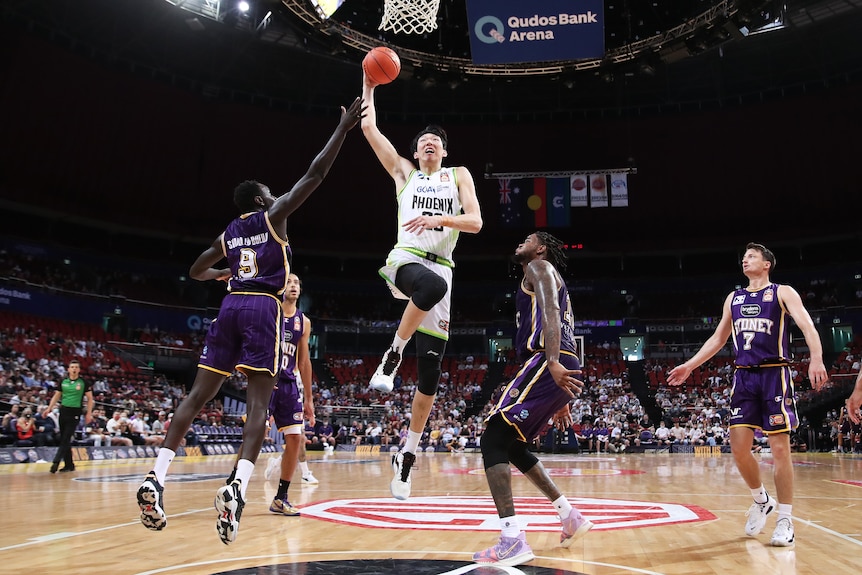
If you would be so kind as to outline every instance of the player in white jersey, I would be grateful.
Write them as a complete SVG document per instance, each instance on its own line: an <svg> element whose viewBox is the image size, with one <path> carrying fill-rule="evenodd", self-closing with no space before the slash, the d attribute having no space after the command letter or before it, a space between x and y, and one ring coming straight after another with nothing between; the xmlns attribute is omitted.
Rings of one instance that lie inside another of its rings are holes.
<svg viewBox="0 0 862 575"><path fill-rule="evenodd" d="M396 298L408 300L391 347L385 353L370 382L372 387L383 392L391 391L405 346L416 332L418 383L412 405L412 415L406 444L392 459L395 476L390 485L393 496L402 500L409 497L411 485L410 476L417 448L435 399L441 371L441 364L449 332L450 306L453 262L452 255L460 232L479 233L483 224L473 179L466 167L443 168L442 163L448 153L446 132L438 126L428 126L413 139L411 150L412 158L418 162L418 170L411 159L400 156L391 142L377 129L374 99L374 85L363 77L363 97L367 108L361 124L363 133L381 163L394 181L398 208L398 240L380 273Z"/></svg>

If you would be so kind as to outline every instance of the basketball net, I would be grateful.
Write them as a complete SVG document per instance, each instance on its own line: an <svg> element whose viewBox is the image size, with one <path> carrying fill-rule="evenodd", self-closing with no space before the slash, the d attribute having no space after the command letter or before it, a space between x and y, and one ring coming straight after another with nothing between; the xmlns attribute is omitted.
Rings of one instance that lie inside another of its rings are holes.
<svg viewBox="0 0 862 575"><path fill-rule="evenodd" d="M430 32L437 28L436 18L441 0L384 0L384 12L379 29L396 33L415 34L422 34Z"/></svg>

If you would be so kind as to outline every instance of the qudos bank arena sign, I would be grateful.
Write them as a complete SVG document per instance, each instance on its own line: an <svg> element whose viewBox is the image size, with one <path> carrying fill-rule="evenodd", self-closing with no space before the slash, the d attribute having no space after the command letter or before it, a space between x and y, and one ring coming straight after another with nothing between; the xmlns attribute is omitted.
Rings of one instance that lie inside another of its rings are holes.
<svg viewBox="0 0 862 575"><path fill-rule="evenodd" d="M600 58L604 55L604 23L603 2L599 0L541 0L533 2L525 2L513 0L469 0L467 4L472 58L473 64L492 64L538 62Z"/></svg>

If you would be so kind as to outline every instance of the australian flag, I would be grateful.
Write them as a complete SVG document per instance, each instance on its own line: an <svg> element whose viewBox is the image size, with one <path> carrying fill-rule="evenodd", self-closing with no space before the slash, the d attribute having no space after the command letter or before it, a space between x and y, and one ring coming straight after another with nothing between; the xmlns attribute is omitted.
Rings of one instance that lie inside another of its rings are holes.
<svg viewBox="0 0 862 575"><path fill-rule="evenodd" d="M522 191L518 185L521 181L508 178L499 178L499 196L500 218L501 225L505 227L520 227L523 223L523 212L526 201L526 196Z"/></svg>

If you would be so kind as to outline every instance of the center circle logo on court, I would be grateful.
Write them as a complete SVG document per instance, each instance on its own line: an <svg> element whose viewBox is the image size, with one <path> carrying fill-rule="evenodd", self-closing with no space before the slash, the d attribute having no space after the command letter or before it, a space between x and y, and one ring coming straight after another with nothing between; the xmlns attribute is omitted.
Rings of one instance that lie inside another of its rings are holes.
<svg viewBox="0 0 862 575"><path fill-rule="evenodd" d="M492 498L479 496L472 497L432 496L428 497L412 497L404 502L389 498L341 499L318 502L302 507L302 516L362 527L456 531L499 531L499 519ZM594 530L634 528L714 520L715 516L705 509L697 506L645 501L569 497L569 501L595 524ZM560 530L560 520L554 508L544 497L521 497L514 500L524 530L530 532L554 532Z"/></svg>

